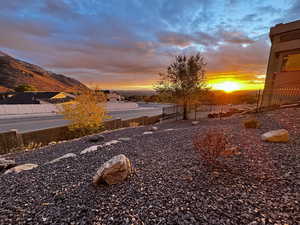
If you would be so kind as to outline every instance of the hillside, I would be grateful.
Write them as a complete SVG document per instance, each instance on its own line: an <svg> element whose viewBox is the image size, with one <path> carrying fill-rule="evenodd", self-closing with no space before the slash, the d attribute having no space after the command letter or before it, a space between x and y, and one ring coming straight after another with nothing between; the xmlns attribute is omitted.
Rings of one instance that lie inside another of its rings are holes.
<svg viewBox="0 0 300 225"><path fill-rule="evenodd" d="M14 58L0 51L0 91L4 91L7 89L13 89L19 85L23 84L27 84L33 86L39 90L37 91L71 91L84 90L88 88L85 85L74 79L65 76L60 74L57 74L47 71L40 67L20 60Z"/></svg>

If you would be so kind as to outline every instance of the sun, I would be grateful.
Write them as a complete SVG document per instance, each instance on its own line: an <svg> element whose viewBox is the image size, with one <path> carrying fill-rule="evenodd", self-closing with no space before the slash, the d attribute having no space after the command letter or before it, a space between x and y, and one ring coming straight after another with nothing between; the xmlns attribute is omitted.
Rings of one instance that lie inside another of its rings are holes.
<svg viewBox="0 0 300 225"><path fill-rule="evenodd" d="M226 92L231 92L239 90L242 88L240 84L238 82L226 81L225 82L217 83L211 85L213 89L218 90L222 90Z"/></svg>

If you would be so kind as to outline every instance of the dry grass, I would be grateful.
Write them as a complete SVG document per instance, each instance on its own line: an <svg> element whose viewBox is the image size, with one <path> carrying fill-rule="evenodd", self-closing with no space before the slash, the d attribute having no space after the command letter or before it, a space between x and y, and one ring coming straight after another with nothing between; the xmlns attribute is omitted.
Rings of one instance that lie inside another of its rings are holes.
<svg viewBox="0 0 300 225"><path fill-rule="evenodd" d="M224 131L216 130L212 129L207 132L204 136L200 134L194 137L193 142L194 145L202 160L204 160L206 164L210 165L215 166L219 165L218 158L222 156L227 156L232 154L232 151L228 151L227 149L228 145L228 141L225 135L224 136Z"/></svg>

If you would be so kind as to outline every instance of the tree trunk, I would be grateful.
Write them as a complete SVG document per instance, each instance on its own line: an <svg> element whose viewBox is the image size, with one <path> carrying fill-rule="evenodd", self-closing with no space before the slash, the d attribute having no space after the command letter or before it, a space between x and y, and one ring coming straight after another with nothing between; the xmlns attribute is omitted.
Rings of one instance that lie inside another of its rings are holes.
<svg viewBox="0 0 300 225"><path fill-rule="evenodd" d="M185 103L183 106L183 120L187 120L187 116L188 112L187 108L187 104Z"/></svg>

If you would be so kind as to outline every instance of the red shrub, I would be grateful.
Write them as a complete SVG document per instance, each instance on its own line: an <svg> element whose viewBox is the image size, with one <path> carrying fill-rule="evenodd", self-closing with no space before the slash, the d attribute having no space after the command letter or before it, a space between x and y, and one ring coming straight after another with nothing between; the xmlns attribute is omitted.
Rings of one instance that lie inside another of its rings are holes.
<svg viewBox="0 0 300 225"><path fill-rule="evenodd" d="M219 164L218 159L220 156L224 156L226 152L226 149L228 145L228 143L227 139L223 133L222 130L209 130L204 136L200 134L194 137L193 142L194 145L200 156L208 165L212 165L215 166Z"/></svg>

